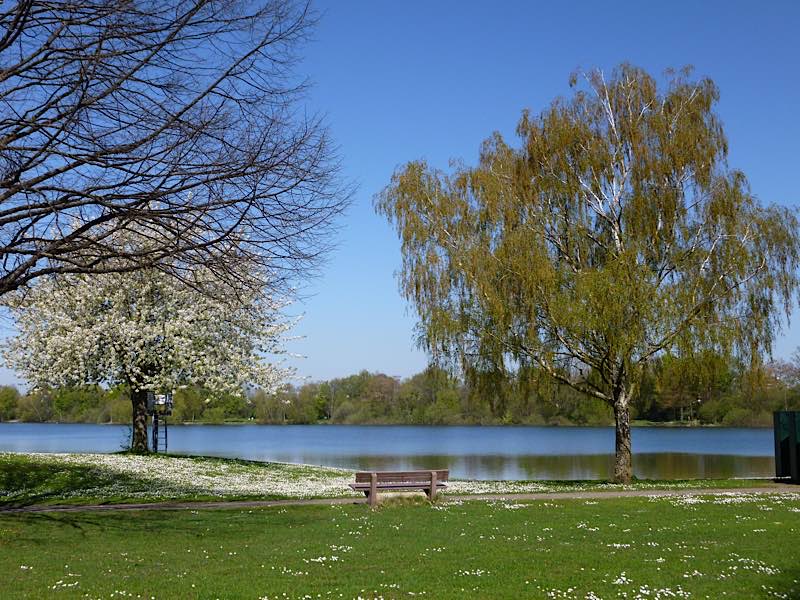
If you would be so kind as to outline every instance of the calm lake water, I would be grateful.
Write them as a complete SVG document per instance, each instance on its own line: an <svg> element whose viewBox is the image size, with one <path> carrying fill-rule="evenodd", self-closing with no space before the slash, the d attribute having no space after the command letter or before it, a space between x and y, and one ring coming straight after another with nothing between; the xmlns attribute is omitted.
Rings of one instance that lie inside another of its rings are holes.
<svg viewBox="0 0 800 600"><path fill-rule="evenodd" d="M198 425L194 426L169 426L169 452L174 453L302 463L359 469L399 469L450 468L452 477L482 479L602 479L611 476L613 461L614 433L611 427L502 427L322 426ZM634 471L639 478L774 477L772 429L742 428L641 428L633 429ZM0 423L0 451L31 452L115 452L126 445L130 432L128 426L114 425Z"/></svg>

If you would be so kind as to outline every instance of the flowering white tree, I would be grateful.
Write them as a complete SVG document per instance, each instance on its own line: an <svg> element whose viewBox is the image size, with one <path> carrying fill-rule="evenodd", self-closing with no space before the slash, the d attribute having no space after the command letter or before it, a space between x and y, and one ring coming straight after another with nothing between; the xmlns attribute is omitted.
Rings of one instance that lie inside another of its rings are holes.
<svg viewBox="0 0 800 600"><path fill-rule="evenodd" d="M133 410L132 450L147 451L146 397L148 391L166 391L189 385L202 385L213 392L242 394L244 385L255 384L271 393L292 375L292 370L267 359L284 353L283 340L292 323L281 314L287 302L264 294L264 286L247 286L236 293L216 280L210 272L194 271L194 281L178 280L167 274L153 269L132 272L97 275L72 275L40 280L35 286L7 295L4 299L16 321L18 335L7 342L4 351L6 363L34 384L69 385L88 383L126 384L130 387Z"/></svg>

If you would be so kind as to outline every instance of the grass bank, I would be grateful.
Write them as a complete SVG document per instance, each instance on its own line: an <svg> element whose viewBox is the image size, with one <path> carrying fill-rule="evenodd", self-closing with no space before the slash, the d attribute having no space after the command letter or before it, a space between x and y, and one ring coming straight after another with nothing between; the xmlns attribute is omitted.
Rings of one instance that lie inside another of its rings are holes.
<svg viewBox="0 0 800 600"><path fill-rule="evenodd" d="M141 456L126 454L28 454L0 453L0 506L21 506L35 504L94 504L101 503L209 500L234 500L345 497L354 495L347 484L354 480L352 471L322 467L213 458L160 455ZM771 484L770 480L709 479L680 481L638 481L627 487L600 481L487 481L457 480L450 483L447 494L503 494L584 491L607 491L633 489L667 489L740 488Z"/></svg>
<svg viewBox="0 0 800 600"><path fill-rule="evenodd" d="M365 506L299 506L266 509L206 511L0 515L0 574L4 598L357 598L682 598L797 598L800 591L800 495L733 495L720 496L514 502L461 502L384 506L372 512Z"/></svg>

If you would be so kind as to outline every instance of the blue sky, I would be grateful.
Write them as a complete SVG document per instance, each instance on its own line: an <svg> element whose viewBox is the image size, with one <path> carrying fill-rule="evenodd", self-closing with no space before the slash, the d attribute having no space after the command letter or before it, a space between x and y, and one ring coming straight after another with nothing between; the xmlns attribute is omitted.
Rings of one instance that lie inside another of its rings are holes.
<svg viewBox="0 0 800 600"><path fill-rule="evenodd" d="M797 206L800 196L796 188L800 126L797 110L800 93L800 2L518 2L416 1L390 2L330 0L316 2L323 15L300 69L315 82L309 98L310 109L323 111L340 147L345 176L359 185L352 207L342 221L337 247L321 276L306 289L310 297L295 308L306 315L296 332L305 337L291 348L307 357L296 362L300 373L315 380L346 375L364 369L405 377L424 368L427 359L413 345L414 317L398 294L394 274L400 264L399 244L392 229L372 211L372 196L388 183L393 170L408 160L423 158L443 168L452 157L475 163L480 142L496 130L511 138L523 107L538 112L557 96L569 94L568 75L577 68L610 68L627 60L659 76L666 68L694 64L697 76L711 76L722 90L718 107L730 144L729 164L746 172L754 192L761 200ZM777 341L774 355L786 358L800 343L800 314L797 310L791 326Z"/></svg>
<svg viewBox="0 0 800 600"><path fill-rule="evenodd" d="M797 110L800 93L800 3L674 2L364 2L330 1L316 4L324 13L303 67L315 83L310 101L325 114L341 149L345 174L360 185L351 209L343 221L339 247L309 291L316 294L302 306L306 315L298 331L307 337L295 348L308 357L297 364L302 373L316 379L344 375L363 369L405 376L423 368L427 360L413 345L414 316L399 296L394 275L400 264L399 244L392 229L372 211L372 196L386 184L395 168L409 160L422 157L444 168L453 157L475 162L480 142L495 130L511 137L523 107L538 112L556 96L569 94L568 75L577 68L611 68L626 60L660 75L666 68L694 64L698 76L712 76L722 91L718 108L730 142L729 163L748 174L754 193L764 200L796 205L800 198L795 186L800 128ZM776 342L775 355L787 357L800 342L799 312L788 331Z"/></svg>

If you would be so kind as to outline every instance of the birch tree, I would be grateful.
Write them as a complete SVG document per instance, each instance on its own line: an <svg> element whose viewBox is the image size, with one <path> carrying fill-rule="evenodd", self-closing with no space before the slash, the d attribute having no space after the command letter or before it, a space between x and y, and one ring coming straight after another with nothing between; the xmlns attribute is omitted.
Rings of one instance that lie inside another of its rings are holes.
<svg viewBox="0 0 800 600"><path fill-rule="evenodd" d="M520 144L515 147L496 134L482 144L478 165L443 172L421 161L406 163L376 199L376 208L398 230L402 249L401 291L419 313L420 342L436 359L457 366L474 377L529 372L531 367L612 407L616 425L614 481L629 482L632 476L630 406L646 364L667 353L687 358L705 350L753 361L769 350L783 314L789 315L798 283L798 223L792 209L760 203L750 190L744 173L727 166L728 143L714 108L720 93L711 79L693 80L690 70L669 73L663 86L641 69L622 64L607 78L600 70L572 77L573 96L556 100L538 115L524 112L517 128Z"/></svg>
<svg viewBox="0 0 800 600"><path fill-rule="evenodd" d="M34 287L5 296L19 332L4 345L6 365L20 373L30 384L55 386L100 383L129 386L133 412L132 450L148 450L146 400L148 391L162 393L197 384L213 392L243 395L245 385L257 385L271 394L294 373L281 362L284 338L292 323L281 315L286 303L248 284L249 295L234 294L208 270L196 270L191 285L155 269L126 273L65 275L40 279Z"/></svg>

